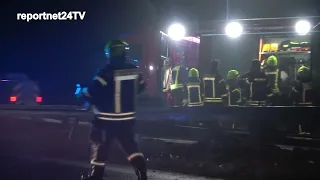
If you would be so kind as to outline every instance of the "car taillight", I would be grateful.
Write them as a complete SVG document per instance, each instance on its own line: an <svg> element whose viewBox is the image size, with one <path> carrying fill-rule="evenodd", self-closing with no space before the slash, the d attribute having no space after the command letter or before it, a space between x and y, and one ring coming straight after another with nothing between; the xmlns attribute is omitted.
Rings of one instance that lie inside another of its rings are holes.
<svg viewBox="0 0 320 180"><path fill-rule="evenodd" d="M17 97L15 96L11 96L10 98L10 102L16 102L17 101Z"/></svg>
<svg viewBox="0 0 320 180"><path fill-rule="evenodd" d="M37 98L36 96L36 101L37 103L41 103L42 101L42 97L38 96Z"/></svg>

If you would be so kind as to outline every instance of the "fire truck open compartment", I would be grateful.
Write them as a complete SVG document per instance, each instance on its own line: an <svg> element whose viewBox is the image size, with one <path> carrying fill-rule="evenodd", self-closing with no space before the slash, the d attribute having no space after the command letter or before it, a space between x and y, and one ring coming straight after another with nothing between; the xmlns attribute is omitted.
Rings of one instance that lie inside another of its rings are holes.
<svg viewBox="0 0 320 180"><path fill-rule="evenodd" d="M280 58L282 64L285 58L290 59L295 59L299 61L301 60L309 66L311 65L310 60L311 48L310 50L312 35L306 35L302 36L295 33L294 28L295 22L300 18L286 18L280 19L255 19L235 20L233 21L242 23L245 31L239 38L231 38L225 35L224 28L228 21L219 21L207 23L202 25L202 30L199 31L201 36L200 53L200 71L205 69L209 59L219 59L221 63L220 68L222 75L226 74L229 69L236 69L243 73L250 69L250 63L252 59L258 59L262 61L269 56L274 55ZM284 45L289 42L289 44L297 48L286 49L279 46ZM316 25L318 21L311 18L312 25ZM299 45L303 46L308 45L309 49L301 47L299 49ZM290 44L290 42L299 43L299 44Z"/></svg>
<svg viewBox="0 0 320 180"><path fill-rule="evenodd" d="M263 65L268 57L272 55L277 56L279 70L286 71L291 81L296 79L296 73L298 68L303 65L311 68L312 76L313 86L318 94L316 98L319 99L320 78L319 74L320 70L320 51L319 47L320 39L319 27L320 17L291 17L289 18L282 18L248 19L224 21L212 21L199 24L201 25L197 35L200 35L199 66L200 74L207 70L209 61L213 59L220 59L220 72L223 77L226 77L227 72L232 69L236 69L242 74L249 71L251 66L252 59L259 59ZM233 38L226 36L224 27L230 22L238 22L242 24L244 30L242 35L237 38ZM311 31L305 35L298 34L295 30L295 24L301 20L305 20L311 23Z"/></svg>
<svg viewBox="0 0 320 180"><path fill-rule="evenodd" d="M259 60L264 64L268 58L273 55L277 57L279 70L287 73L289 79L294 80L298 79L296 73L299 67L304 66L311 68L311 35L298 36L300 35L286 35L280 34L282 35L273 35L261 37L260 42Z"/></svg>

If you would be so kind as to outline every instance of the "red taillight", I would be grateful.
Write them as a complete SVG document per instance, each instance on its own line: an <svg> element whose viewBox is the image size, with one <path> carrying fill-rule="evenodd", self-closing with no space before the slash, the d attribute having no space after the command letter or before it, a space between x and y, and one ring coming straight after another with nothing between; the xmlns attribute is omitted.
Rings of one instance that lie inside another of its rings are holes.
<svg viewBox="0 0 320 180"><path fill-rule="evenodd" d="M38 96L37 98L36 96L36 101L37 103L41 103L42 101L42 97Z"/></svg>
<svg viewBox="0 0 320 180"><path fill-rule="evenodd" d="M17 101L17 97L15 96L11 96L10 98L10 102L16 102Z"/></svg>

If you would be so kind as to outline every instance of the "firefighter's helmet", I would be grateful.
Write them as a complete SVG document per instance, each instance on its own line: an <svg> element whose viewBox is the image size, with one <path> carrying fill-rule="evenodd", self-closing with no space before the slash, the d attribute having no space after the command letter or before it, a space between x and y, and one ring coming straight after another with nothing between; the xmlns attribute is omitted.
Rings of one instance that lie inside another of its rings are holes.
<svg viewBox="0 0 320 180"><path fill-rule="evenodd" d="M267 61L266 65L267 63L267 66L271 66L274 67L278 65L278 62L277 57L272 55L273 56L268 57Z"/></svg>
<svg viewBox="0 0 320 180"><path fill-rule="evenodd" d="M191 68L189 71L189 77L199 77L199 71L195 68Z"/></svg>
<svg viewBox="0 0 320 180"><path fill-rule="evenodd" d="M232 80L238 78L240 75L238 71L236 70L230 70L227 75L227 79L230 80Z"/></svg>
<svg viewBox="0 0 320 180"><path fill-rule="evenodd" d="M126 49L130 48L129 47L128 43L125 42L120 40L113 40L109 42L106 45L104 50L106 55L109 56L120 56L124 54L125 54Z"/></svg>
<svg viewBox="0 0 320 180"><path fill-rule="evenodd" d="M297 76L299 77L303 77L304 78L309 76L310 74L310 69L309 68L305 66L301 66L297 71Z"/></svg>

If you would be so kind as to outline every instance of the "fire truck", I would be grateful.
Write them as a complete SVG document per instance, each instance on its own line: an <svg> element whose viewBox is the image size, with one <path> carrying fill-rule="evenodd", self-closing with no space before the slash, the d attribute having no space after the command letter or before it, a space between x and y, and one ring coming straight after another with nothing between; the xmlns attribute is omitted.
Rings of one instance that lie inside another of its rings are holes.
<svg viewBox="0 0 320 180"><path fill-rule="evenodd" d="M200 37L185 37L181 40L177 41L170 38L166 32L161 31L154 29L149 29L136 34L131 34L120 37L129 44L130 48L128 52L129 57L135 60L140 70L144 75L144 77L147 81L147 86L149 97L154 98L163 95L163 90L169 88L172 83L172 68L179 65L187 70L188 69L198 66L199 62L199 51Z"/></svg>
<svg viewBox="0 0 320 180"><path fill-rule="evenodd" d="M199 67L200 71L206 68L208 59L221 59L220 72L225 76L229 70L236 69L242 74L249 71L252 59L259 59L263 67L267 58L271 56L276 56L278 60L278 67L281 74L281 80L290 84L290 81L294 81L298 78L296 73L299 67L304 66L309 67L312 72L312 85L316 92L319 92L319 76L318 74L320 66L318 60L320 56L318 49L319 47L319 27L320 17L289 17L285 18L269 18L247 19L242 19L226 21L213 21L202 23L197 35L201 36L201 40L199 58ZM226 36L228 29L228 25L233 26L230 31L230 36ZM319 99L319 94L315 93L316 99ZM237 27L241 32L236 32Z"/></svg>

